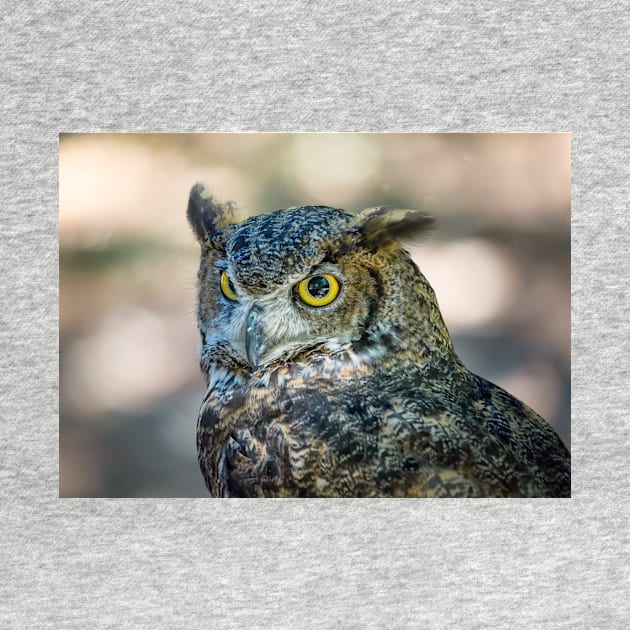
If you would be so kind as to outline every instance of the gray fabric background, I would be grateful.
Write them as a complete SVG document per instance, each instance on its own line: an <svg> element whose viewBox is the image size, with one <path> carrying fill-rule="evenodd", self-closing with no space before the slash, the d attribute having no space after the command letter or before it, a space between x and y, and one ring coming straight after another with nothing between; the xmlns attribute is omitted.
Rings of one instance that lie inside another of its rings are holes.
<svg viewBox="0 0 630 630"><path fill-rule="evenodd" d="M626 628L630 617L628 589L628 350L628 281L630 266L627 249L629 76L627 45L630 23L628 3L559 2L446 4L441 2L339 3L165 3L2 3L1 271L2 309L0 376L2 391L0 628L211 628L215 627L470 628ZM572 245L573 249L573 498L569 500L258 500L58 500L58 364L57 143L58 131L166 131L225 130L572 131L573 137Z"/></svg>

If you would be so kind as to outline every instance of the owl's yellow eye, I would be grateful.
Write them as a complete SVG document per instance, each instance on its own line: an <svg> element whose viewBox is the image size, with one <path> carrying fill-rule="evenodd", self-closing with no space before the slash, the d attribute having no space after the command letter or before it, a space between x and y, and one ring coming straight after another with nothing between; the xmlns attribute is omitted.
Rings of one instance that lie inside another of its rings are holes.
<svg viewBox="0 0 630 630"><path fill-rule="evenodd" d="M220 284L221 290L224 296L228 299L232 301L238 301L238 296L226 271L222 271L220 278Z"/></svg>
<svg viewBox="0 0 630 630"><path fill-rule="evenodd" d="M325 306L333 302L339 293L340 287L339 281L333 276L329 274L322 274L309 277L301 281L297 286L297 292L302 302L309 306L316 307L320 307Z"/></svg>

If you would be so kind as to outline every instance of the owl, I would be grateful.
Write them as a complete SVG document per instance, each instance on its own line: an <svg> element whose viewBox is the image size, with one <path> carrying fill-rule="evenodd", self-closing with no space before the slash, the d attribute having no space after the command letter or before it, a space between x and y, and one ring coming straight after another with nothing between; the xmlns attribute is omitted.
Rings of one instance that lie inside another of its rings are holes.
<svg viewBox="0 0 630 630"><path fill-rule="evenodd" d="M374 207L355 215L327 206L306 206L274 211L237 222L235 205L218 203L199 183L190 192L187 215L202 250L198 278L198 324L201 337L200 365L208 387L198 416L197 445L199 464L210 494L219 497L570 497L570 454L549 424L531 409L499 387L470 372L458 358L431 287L400 243L400 236L425 232L433 221L418 211Z"/></svg>

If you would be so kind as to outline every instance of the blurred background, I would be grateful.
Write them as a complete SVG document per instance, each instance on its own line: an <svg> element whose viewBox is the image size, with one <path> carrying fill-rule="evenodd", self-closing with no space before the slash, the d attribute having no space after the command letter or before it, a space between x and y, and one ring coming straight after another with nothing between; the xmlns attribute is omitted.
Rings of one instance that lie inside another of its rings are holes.
<svg viewBox="0 0 630 630"><path fill-rule="evenodd" d="M204 388L198 365L198 336L195 317L195 285L199 251L184 216L190 187L200 180L220 199L236 201L245 216L289 206L322 204L354 211L377 205L423 208L439 220L440 229L424 242L407 247L434 288L459 355L471 370L502 386L546 417L570 448L570 134L230 134L64 134L60 136L59 226L60 254L60 497L179 497L208 496L196 460L196 419Z"/></svg>

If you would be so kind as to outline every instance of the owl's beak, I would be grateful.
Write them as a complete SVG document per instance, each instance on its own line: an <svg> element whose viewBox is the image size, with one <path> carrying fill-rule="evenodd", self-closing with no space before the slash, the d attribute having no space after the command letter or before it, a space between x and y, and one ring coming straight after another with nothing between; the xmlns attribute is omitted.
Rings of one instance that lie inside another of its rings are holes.
<svg viewBox="0 0 630 630"><path fill-rule="evenodd" d="M247 315L245 329L245 349L248 360L252 367L257 367L263 341L263 337L258 318L259 313L257 307L253 306Z"/></svg>

